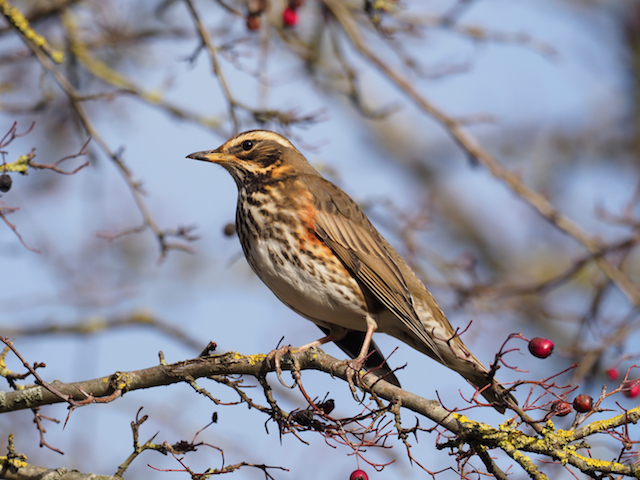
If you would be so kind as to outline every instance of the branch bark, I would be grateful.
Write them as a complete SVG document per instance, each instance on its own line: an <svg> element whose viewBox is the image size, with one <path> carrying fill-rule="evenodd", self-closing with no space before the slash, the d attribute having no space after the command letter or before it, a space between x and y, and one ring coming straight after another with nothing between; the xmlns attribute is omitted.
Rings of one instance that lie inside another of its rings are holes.
<svg viewBox="0 0 640 480"><path fill-rule="evenodd" d="M562 464L569 464L590 475L599 474L616 474L640 479L640 466L592 458L577 453L578 448L585 448L584 443L577 445L575 441L596 433L603 433L611 429L637 423L640 418L640 406L607 420L593 422L577 431L556 430L552 422L548 421L542 426L537 423L539 434L525 434L514 419L496 428L443 408L438 401L424 398L394 386L370 374L362 378L363 388L379 398L392 402L399 402L401 406L426 417L455 435L453 439L437 445L438 449L451 448L458 451L466 444L479 455L489 470L499 474L497 467L485 453L489 449L501 449L523 466L531 466L530 474L542 475L524 452L545 456ZM51 382L55 389L77 401L86 400L85 391L98 399L112 395L117 390L125 392L182 382L193 383L197 378L233 375L250 375L260 379L275 369L267 365L265 354L243 356L235 351L206 357L200 357L172 364L164 364L140 370L121 372L91 380L73 383ZM282 369L297 371L308 369L321 371L333 375L346 381L347 367L331 356L318 349L310 349L304 352L294 352L283 357ZM0 392L0 413L64 402L62 398L35 384L13 392Z"/></svg>

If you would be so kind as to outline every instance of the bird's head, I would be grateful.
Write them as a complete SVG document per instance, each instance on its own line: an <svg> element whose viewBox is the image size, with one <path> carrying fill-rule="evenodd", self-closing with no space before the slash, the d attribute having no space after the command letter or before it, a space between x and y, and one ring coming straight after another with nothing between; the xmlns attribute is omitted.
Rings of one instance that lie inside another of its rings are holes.
<svg viewBox="0 0 640 480"><path fill-rule="evenodd" d="M252 130L240 134L226 142L215 150L203 151L190 154L187 158L211 162L221 165L231 174L239 189L249 183L298 174L317 174L304 157L288 139L274 132L263 130Z"/></svg>

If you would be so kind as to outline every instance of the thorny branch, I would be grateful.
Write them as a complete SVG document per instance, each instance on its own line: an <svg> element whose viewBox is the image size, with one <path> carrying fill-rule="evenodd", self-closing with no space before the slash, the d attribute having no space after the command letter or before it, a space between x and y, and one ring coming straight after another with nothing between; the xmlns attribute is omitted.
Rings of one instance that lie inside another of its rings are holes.
<svg viewBox="0 0 640 480"><path fill-rule="evenodd" d="M160 260L164 259L169 250L174 249L192 253L191 247L183 243L168 242L167 237L174 236L188 241L192 239L180 231L176 232L167 231L160 228L152 216L143 198L144 193L139 182L134 179L133 174L124 162L119 152L112 150L95 128L82 102L82 96L67 78L60 71L49 57L29 37L24 35L22 31L18 29L24 42L39 62L42 67L51 74L58 85L65 93L70 101L72 108L88 135L93 138L104 153L115 165L128 185L137 206L143 218L143 227L151 229L157 238L160 248Z"/></svg>
<svg viewBox="0 0 640 480"><path fill-rule="evenodd" d="M226 79L222 72L218 58L217 51L208 32L202 23L193 3L191 0L184 0L197 28L198 34L209 55L214 76L217 78L221 88L228 103L228 110L233 126L233 135L239 133L239 121L236 114L236 108L238 104L234 98L230 90Z"/></svg>
<svg viewBox="0 0 640 480"><path fill-rule="evenodd" d="M482 164L498 179L502 181L556 227L581 243L595 256L595 261L603 271L620 289L636 308L640 308L640 294L626 274L625 274L604 257L600 240L591 236L572 220L557 210L549 200L523 183L519 176L505 169L495 157L488 152L464 127L460 122L446 114L429 101L408 81L395 70L388 66L365 42L357 25L344 3L334 0L322 0L341 25L344 31L356 50L368 60L387 78L403 91L415 104L445 127L457 143L473 158Z"/></svg>
<svg viewBox="0 0 640 480"><path fill-rule="evenodd" d="M21 155L13 162L6 163L6 158L7 152L3 150L8 146L16 139L27 135L32 132L35 122L24 132L18 134L17 125L15 121L8 131L0 141L0 155L2 155L2 164L0 164L0 174L5 182L10 182L0 190L5 193L10 189L12 182L7 172L14 172L27 176L29 168L39 170L47 169L61 174L68 175L72 175L89 165L88 161L81 165L70 171L63 170L58 167L61 163L87 154L86 148L90 139L84 144L78 153L64 157L52 164L39 164L33 161L36 155L33 148L29 153ZM0 200L0 217L4 222L14 233L25 248L35 253L40 253L39 250L29 246L18 231L16 225L10 222L6 217L6 215L16 212L19 207L13 207Z"/></svg>
<svg viewBox="0 0 640 480"><path fill-rule="evenodd" d="M21 355L8 337L0 337L0 342L4 343L19 359L27 370L35 379L35 384L42 387L51 394L55 396L61 401L69 403L70 413L76 408L93 403L108 403L120 397L127 386L117 374L111 380L109 387L111 391L109 395L95 396L88 393L80 386L76 386L77 391L80 393L81 399L73 395L62 393L56 386L45 381L42 378L35 370L46 366L41 363L37 363L32 366ZM10 378L11 372L7 372L6 377L12 387L16 389L15 379ZM33 405L31 408L37 407Z"/></svg>
<svg viewBox="0 0 640 480"><path fill-rule="evenodd" d="M533 410L532 404L516 410L519 416L509 420L498 429L442 407L438 401L423 398L368 375L361 377L363 387L377 404L377 409L364 404L361 413L351 418L334 418L330 414L334 406L327 400L320 402L311 399L302 385L301 371L307 369L319 370L346 380L346 367L337 360L318 349L312 349L306 352L286 354L282 364L282 369L292 369L302 394L310 408L287 413L281 410L266 381L265 372L274 371L274 367L266 364L264 355L244 356L234 352L197 358L173 364L166 363L138 371L120 372L108 377L69 384L54 382L49 386L38 376L38 385L25 387L12 392L3 392L0 398L0 413L27 408L34 408L63 401L80 406L87 404L86 391L92 392L92 403L113 399L114 392L118 390L123 393L145 388L182 382L192 383L198 378L225 377L232 375L248 375L257 378L263 385L266 398L270 406L259 408L278 424L280 434L292 433L302 440L300 433L309 430L320 432L326 439L347 445L361 458L365 447L384 447L393 432L387 428L395 422L401 438L407 434L400 426L398 407L412 411L434 422L436 426L431 429L447 439L437 444L439 449L451 449L459 455L478 454L488 470L501 479L505 476L486 453L491 449L500 449L515 460L532 475L539 469L526 459L526 454L543 455L557 462L567 463L586 473L616 474L639 478L640 467L617 460L591 459L577 451L586 447L585 439L600 432L624 436L626 442L632 442L625 433L629 425L637 423L640 418L640 407L635 407L605 421L595 421L575 430L576 425L584 422L592 414L579 416L572 430L557 430L550 420L534 421L523 410ZM620 389L606 393L596 402L595 413L603 399L622 390L622 383ZM534 427L536 434L526 433L526 426ZM34 371L23 358L23 363L33 376ZM385 420L386 415L391 413L392 419ZM249 406L257 406L256 402L252 400ZM414 434L423 429L415 428ZM540 385L547 390L551 386ZM373 465L379 469L385 465Z"/></svg>

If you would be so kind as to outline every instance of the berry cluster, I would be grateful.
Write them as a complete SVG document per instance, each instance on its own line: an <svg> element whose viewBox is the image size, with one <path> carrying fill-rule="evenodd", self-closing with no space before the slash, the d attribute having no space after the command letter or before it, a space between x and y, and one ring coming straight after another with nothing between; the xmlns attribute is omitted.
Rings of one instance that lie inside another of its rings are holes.
<svg viewBox="0 0 640 480"><path fill-rule="evenodd" d="M246 22L246 28L250 31L259 31L261 24L261 17L265 10L265 0L250 0L247 5L248 12L245 18ZM282 21L284 26L288 28L296 26L298 22L298 9L302 6L303 0L288 0L288 6L282 11Z"/></svg>
<svg viewBox="0 0 640 480"><path fill-rule="evenodd" d="M628 380L623 386L623 393L627 398L634 399L640 395L640 380ZM614 381L618 379L619 375L617 368L611 367L606 372L607 376L610 381Z"/></svg>
<svg viewBox="0 0 640 480"><path fill-rule="evenodd" d="M245 19L246 21L246 26L247 30L252 31L257 31L260 29L261 21L261 16L265 9L265 0L251 0L247 2L247 9L248 11Z"/></svg>
<svg viewBox="0 0 640 480"><path fill-rule="evenodd" d="M580 413L589 413L593 408L593 400L591 396L582 394L576 397L571 404L565 400L560 399L552 402L548 418L552 416L564 417L574 410ZM532 339L528 343L528 348L531 354L538 358L544 359L550 356L554 349L554 345L552 341L545 338L537 337ZM629 380L623 386L622 392L627 398L634 399L640 395L640 380ZM612 367L606 371L607 377L612 381L616 380L619 376L618 370Z"/></svg>

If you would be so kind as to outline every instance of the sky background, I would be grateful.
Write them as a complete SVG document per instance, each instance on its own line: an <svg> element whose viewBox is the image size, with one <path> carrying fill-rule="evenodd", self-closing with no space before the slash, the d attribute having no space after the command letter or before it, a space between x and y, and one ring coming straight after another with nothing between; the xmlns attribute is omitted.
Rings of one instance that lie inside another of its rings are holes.
<svg viewBox="0 0 640 480"><path fill-rule="evenodd" d="M117 169L100 153L90 167L69 178L38 171L21 178L13 174L14 186L1 200L21 210L10 217L27 244L42 251L39 255L25 249L8 228L0 228L0 262L2 266L0 330L46 323L65 323L146 311L180 328L204 346L210 338L223 351L236 350L245 354L271 351L284 335L286 344L301 345L318 338L319 330L280 303L251 271L243 258L237 238L223 236L223 227L235 218L236 186L224 169L184 158L192 152L215 148L228 139L229 122L218 133L168 116L158 109L127 96L87 106L99 132L113 149L123 148L123 159L144 184L151 213L162 227L198 225L193 255L174 251L159 265L157 244L149 231L110 242L96 236L97 231L116 231L138 225L141 217ZM421 92L451 116L490 115L496 121L470 127L480 140L538 190L552 189L554 204L589 231L614 239L621 229L604 226L593 214L597 204L618 211L628 200L637 182L637 169L627 161L609 165L600 152L584 154L564 162L571 173L562 179L562 190L544 174L546 166L555 162L557 136L583 135L585 145L629 117L633 100L626 47L620 28L621 8L576 2L487 0L475 2L461 22L503 32L524 33L556 49L552 57L522 45L494 42L475 44L448 31L432 30L423 38L406 42L405 49L428 68L450 63L468 65L465 72L418 83ZM323 109L324 121L293 132L292 142L357 201L374 205L370 215L394 246L402 245L395 234L375 219L389 214L380 201L388 198L399 211L418 213L437 190L439 199L427 229L416 236L433 256L424 260L436 295L455 327L474 322L463 340L486 365L510 332L550 336L560 346L552 364L524 354L513 354L512 359L534 379L568 366L561 345L575 334L575 326L564 323L537 325L482 309L455 309L455 299L432 264L456 261L469 247L440 225L449 197L470 218L479 219L476 230L501 246L502 255L522 263L521 251L546 252L555 241L576 247L573 241L558 234L481 168L474 168L438 125L408 104L405 98L352 53L349 57L362 68L364 97L374 107L400 104L400 110L383 121L364 121L345 100L317 90L301 67L277 47L269 62L268 105L308 113ZM0 416L0 443L10 431L16 434L16 450L27 454L30 462L110 475L131 451L130 423L141 405L150 418L141 430L141 440L159 432L158 441L189 439L218 412L218 422L201 434L201 440L224 449L227 464L243 461L283 466L290 472L271 472L278 479L309 477L347 478L358 464L347 447L329 448L318 434L302 434L306 446L290 434L280 438L273 422L264 430L265 416L244 406L217 407L182 384L129 393L115 403L76 409L66 426L47 424L47 441L65 452L65 457L37 447L37 434L28 411ZM15 344L26 359L47 363L43 376L68 382L157 365L159 349L170 363L193 357L199 353L154 330L140 327L110 331L93 336L20 337ZM135 51L136 62L123 62L118 68L147 89L161 88L171 79L166 98L184 108L224 119L225 104L204 52L191 64L182 60L194 51L196 39L161 41ZM474 392L460 377L402 344L389 360L393 366L408 365L397 374L406 389L420 395L460 406L459 389L468 397ZM39 118L3 114L0 130L7 130L16 119L22 131L35 119L34 131L10 144L8 161L36 146L37 162L48 163L79 150L86 138L61 125L57 131ZM423 478L425 473L408 461L400 443L391 450L369 450L367 458L380 463L397 460L380 474L365 466L371 479ZM337 417L359 412L344 383L310 371L302 379L310 394L322 397L329 391L337 404ZM433 472L456 464L451 456L434 450L435 435L423 433L411 453ZM147 467L180 468L176 462L148 451L131 466L129 478L166 478L179 473L155 473ZM223 62L232 90L243 102L254 103L258 89L254 78ZM560 299L550 295L549 303L568 313L581 311L583 297L566 290ZM203 20L215 34L229 20L217 6L202 4ZM188 458L193 469L219 466L219 453L205 448ZM282 389L273 376L272 383L286 410L305 406L299 394ZM442 12L449 2L407 2L407 11ZM191 29L191 22L182 3L170 8L171 23ZM197 382L225 401L235 400L235 394L207 381ZM432 192L415 172L418 163L437 179ZM623 314L628 307L615 292L610 299L611 313ZM399 343L381 334L375 339L388 355ZM65 406L44 407L43 414L65 420ZM495 425L505 418L484 408L478 417ZM300 11L300 30L310 23L311 7L306 4ZM260 470L242 469L235 478L264 478ZM522 376L503 368L497 376L506 383ZM246 35L242 22L236 19L228 35ZM0 51L11 51L18 44L0 37ZM580 387L595 396L602 383ZM344 354L330 344L325 351L341 359ZM406 427L414 425L414 416L406 411L403 418ZM255 56L243 60L250 69L259 64ZM20 370L14 358L7 358L10 368ZM619 403L630 407L634 402L621 398ZM131 19L141 13L131 6ZM437 478L455 478L452 471Z"/></svg>

